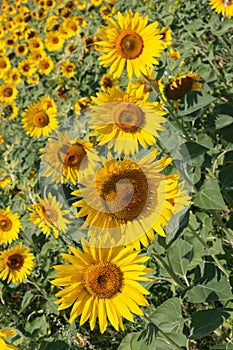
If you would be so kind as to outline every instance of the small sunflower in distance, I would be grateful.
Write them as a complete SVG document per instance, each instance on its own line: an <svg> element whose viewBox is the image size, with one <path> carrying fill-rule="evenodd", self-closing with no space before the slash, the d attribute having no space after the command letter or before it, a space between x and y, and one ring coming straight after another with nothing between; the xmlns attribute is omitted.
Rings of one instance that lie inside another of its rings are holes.
<svg viewBox="0 0 233 350"><path fill-rule="evenodd" d="M55 279L51 283L57 286L64 286L66 287L55 295L61 299L54 303L59 304L58 310L62 310L68 308L73 305L70 316L69 322L73 322L81 314L80 323L80 327L89 319L91 331L95 327L97 316L99 324L100 332L104 333L108 325L108 320L118 332L119 328L124 330L124 326L122 320L123 317L129 321L134 322L132 313L143 317L143 312L139 306L146 306L149 304L144 296L150 293L138 282L143 281L151 281L146 275L152 270L143 265L150 257L141 256L130 247L110 248L111 249L90 247L85 241L82 241L83 252L73 247L69 248L74 255L66 254L62 254L62 257L71 264L54 266L58 272Z"/></svg>
<svg viewBox="0 0 233 350"><path fill-rule="evenodd" d="M229 18L233 17L233 1L231 0L211 0L209 4L210 4L211 7L216 13L224 15Z"/></svg>
<svg viewBox="0 0 233 350"><path fill-rule="evenodd" d="M21 283L30 273L34 265L34 255L31 253L29 248L24 248L22 245L22 241L16 246L5 250L0 253L0 279L5 280L7 279L7 283L13 282L15 284Z"/></svg>
<svg viewBox="0 0 233 350"><path fill-rule="evenodd" d="M42 154L41 157L42 161L42 165L45 169L44 171L42 167L42 175L47 177L51 176L53 181L58 182L65 183L69 181L74 185L77 183L78 179L86 174L93 173L94 169L95 162L99 159L96 152L93 148L91 143L79 140L71 140L68 135L68 130L63 134L57 131L57 138L49 138L46 148L41 149Z"/></svg>
<svg viewBox="0 0 233 350"><path fill-rule="evenodd" d="M156 137L159 137L158 131L166 129L161 124L167 121L163 116L167 113L162 110L162 105L155 102L147 102L150 93L144 93L144 85L136 89L131 82L129 83L126 92L117 87L108 90L108 92L97 93L97 97L92 97L93 102L97 104L97 106L90 107L90 114L91 118L89 122L90 128L94 130L92 135L97 136L97 142L101 145L108 143L108 147L110 148L114 147L114 151L119 154L123 153L127 155L131 154L132 155L138 152L138 148L139 144L143 147L153 146L156 142Z"/></svg>
<svg viewBox="0 0 233 350"><path fill-rule="evenodd" d="M61 66L61 71L62 75L68 78L69 78L73 77L75 73L75 69L76 67L75 63L68 60L67 60L63 62Z"/></svg>
<svg viewBox="0 0 233 350"><path fill-rule="evenodd" d="M39 102L33 104L28 107L25 112L22 113L23 118L22 121L23 127L30 136L38 138L42 136L46 137L54 130L58 127L58 123L56 119L57 110L55 102L49 97L44 97L40 98Z"/></svg>
<svg viewBox="0 0 233 350"><path fill-rule="evenodd" d="M102 41L96 42L97 45L102 47L97 50L104 52L104 54L99 58L101 64L105 67L111 66L109 73L113 74L116 77L120 77L126 65L129 79L131 80L134 73L139 78L141 73L146 74L146 66L150 67L155 64L159 64L155 57L160 57L162 52L164 49L164 44L161 38L160 31L158 28L158 22L155 22L148 25L148 15L144 19L137 13L133 14L131 10L125 12L124 16L118 11L118 23L110 18L107 19L109 26L103 27L101 28L100 35Z"/></svg>
<svg viewBox="0 0 233 350"><path fill-rule="evenodd" d="M0 209L0 244L6 243L10 243L18 238L18 235L21 227L21 223L19 219L19 216L16 212L14 215L8 206L6 210Z"/></svg>
<svg viewBox="0 0 233 350"><path fill-rule="evenodd" d="M4 338L7 338L15 334L17 332L14 330L6 330L0 329L0 349L5 350L18 350L18 348L13 345L11 345L5 342Z"/></svg>
<svg viewBox="0 0 233 350"><path fill-rule="evenodd" d="M52 231L56 239L60 232L58 231L65 233L68 229L67 225L71 222L65 217L70 211L62 209L63 205L57 201L56 197L49 193L47 197L46 196L42 199L38 196L39 203L32 204L29 210L33 211L30 216L30 220L40 228L44 234L48 236Z"/></svg>
<svg viewBox="0 0 233 350"><path fill-rule="evenodd" d="M172 159L165 157L157 160L158 150L155 150L142 158L132 160L128 158L117 160L111 156L106 159L102 158L102 163L98 170L95 177L85 178L79 183L83 186L71 193L79 199L72 204L78 209L77 217L85 217L84 227L88 226L88 234L90 238L90 244L106 247L133 244L136 249L140 249L140 242L145 246L149 245L149 240L154 243L155 237L154 231L160 235L165 237L164 227L168 225L171 218L178 212L189 205L190 198L184 189L184 182L179 182L179 175L176 173L168 175L163 175L163 170L171 163Z"/></svg>

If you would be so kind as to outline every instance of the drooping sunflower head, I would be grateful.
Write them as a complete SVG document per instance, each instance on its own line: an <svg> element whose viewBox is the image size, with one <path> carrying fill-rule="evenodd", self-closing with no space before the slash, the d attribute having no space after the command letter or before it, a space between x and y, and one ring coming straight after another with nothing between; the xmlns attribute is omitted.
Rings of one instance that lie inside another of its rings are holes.
<svg viewBox="0 0 233 350"><path fill-rule="evenodd" d="M178 100L184 98L184 97L188 92L193 91L197 91L201 88L203 87L203 83L200 81L202 80L200 76L194 73L183 73L173 78L166 84L159 84L160 89L164 95L165 99L172 100Z"/></svg>
<svg viewBox="0 0 233 350"><path fill-rule="evenodd" d="M7 283L10 283L11 281L16 284L23 281L30 273L34 265L33 261L35 257L30 252L29 248L23 248L22 242L16 246L4 251L0 252L0 279L7 280Z"/></svg>
<svg viewBox="0 0 233 350"><path fill-rule="evenodd" d="M55 266L58 271L56 278L52 283L57 286L64 285L67 287L56 294L60 299L55 303L60 304L58 309L63 310L73 305L71 312L69 321L72 322L81 314L80 325L85 323L89 318L91 331L95 327L97 316L101 333L105 331L109 321L118 332L119 327L124 331L124 326L122 320L122 316L131 322L134 321L132 313L142 316L144 312L138 307L149 305L143 294L150 294L138 281L150 281L146 276L151 270L142 265L149 257L141 256L130 247L113 248L109 249L96 247L91 247L84 241L82 241L83 252L71 246L70 249L74 255L62 254L63 258L71 264ZM65 280L70 282L64 284Z"/></svg>
<svg viewBox="0 0 233 350"><path fill-rule="evenodd" d="M124 16L118 11L118 23L111 19L108 19L109 26L101 29L100 34L102 41L96 43L100 46L99 50L104 52L104 55L100 57L101 64L105 67L110 66L110 73L117 77L120 77L126 65L129 78L132 79L134 73L138 78L141 72L142 73L146 74L146 66L150 67L154 64L159 64L155 57L160 57L162 52L164 49L164 45L160 35L157 22L147 25L148 21L148 15L144 19L137 13L133 14L131 10L125 12Z"/></svg>

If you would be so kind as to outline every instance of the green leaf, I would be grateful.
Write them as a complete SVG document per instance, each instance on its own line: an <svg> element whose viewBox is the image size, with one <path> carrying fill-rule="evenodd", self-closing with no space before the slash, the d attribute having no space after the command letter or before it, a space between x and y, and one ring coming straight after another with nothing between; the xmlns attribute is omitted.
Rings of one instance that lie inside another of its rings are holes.
<svg viewBox="0 0 233 350"><path fill-rule="evenodd" d="M204 161L205 155L209 150L209 149L195 142L189 141L185 143L186 149L187 147L188 155L190 156L192 165L196 166L200 166Z"/></svg>
<svg viewBox="0 0 233 350"><path fill-rule="evenodd" d="M169 248L167 253L168 255L168 259L171 265L173 270L177 275L181 276L185 276L189 265L192 260L193 254L193 248L191 244L181 239L179 239Z"/></svg>
<svg viewBox="0 0 233 350"><path fill-rule="evenodd" d="M190 338L193 339L199 339L204 337L211 333L221 325L226 319L230 317L230 311L233 311L233 309L223 308L217 308L215 309L204 310L198 311L196 312L191 315L191 324L190 326L191 330L191 334Z"/></svg>
<svg viewBox="0 0 233 350"><path fill-rule="evenodd" d="M216 129L220 129L232 124L233 123L233 119L232 116L221 114L216 117L215 122Z"/></svg>
<svg viewBox="0 0 233 350"><path fill-rule="evenodd" d="M25 293L22 301L21 304L20 308L19 313L23 312L33 300L36 296L30 291L26 291L26 293Z"/></svg>
<svg viewBox="0 0 233 350"><path fill-rule="evenodd" d="M149 315L150 320L160 329L164 332L169 333L171 333L182 334L184 323L182 316L181 305L181 301L177 298L172 298L167 300L162 304L153 312Z"/></svg>
<svg viewBox="0 0 233 350"><path fill-rule="evenodd" d="M69 350L70 348L67 343L63 342L65 341L59 340L43 339L39 348L39 350L49 350L53 349L60 350Z"/></svg>
<svg viewBox="0 0 233 350"><path fill-rule="evenodd" d="M184 111L180 112L179 111L179 116L187 116L185 115L190 114L207 106L215 100L216 100L216 97L214 97L208 94L204 94L203 96L197 98L197 100L195 104L194 104L190 107L185 109Z"/></svg>
<svg viewBox="0 0 233 350"><path fill-rule="evenodd" d="M199 193L194 199L194 204L198 207L204 209L226 210L226 206L225 204L217 181L213 179L206 179L201 187L199 191Z"/></svg>
<svg viewBox="0 0 233 350"><path fill-rule="evenodd" d="M226 191L231 190L233 189L233 175L232 177L233 171L233 164L229 164L229 165L223 167L220 172L219 174L219 178L221 189Z"/></svg>
<svg viewBox="0 0 233 350"><path fill-rule="evenodd" d="M220 300L221 301L228 301L233 297L229 283L226 277L214 264L210 263L204 263L204 262L198 266L195 271L196 275L196 278L193 285L187 291L185 295L191 303L198 303L216 301Z"/></svg>

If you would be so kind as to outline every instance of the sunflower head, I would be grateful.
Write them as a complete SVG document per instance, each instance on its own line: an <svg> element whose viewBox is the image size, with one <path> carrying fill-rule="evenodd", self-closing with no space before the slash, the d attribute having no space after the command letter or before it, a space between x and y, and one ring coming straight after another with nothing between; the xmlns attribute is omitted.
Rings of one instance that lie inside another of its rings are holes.
<svg viewBox="0 0 233 350"><path fill-rule="evenodd" d="M201 76L200 78L197 74L191 73L185 73L173 78L172 78L170 82L164 86L164 90L163 91L166 99L171 100L175 100L182 99L188 92L193 91L197 91L198 89L203 87L203 84L199 81L201 81Z"/></svg>

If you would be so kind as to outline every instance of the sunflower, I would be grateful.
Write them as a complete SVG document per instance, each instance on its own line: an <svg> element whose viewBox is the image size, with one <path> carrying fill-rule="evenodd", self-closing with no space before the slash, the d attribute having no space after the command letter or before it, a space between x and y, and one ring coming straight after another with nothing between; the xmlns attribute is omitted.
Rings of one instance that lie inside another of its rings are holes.
<svg viewBox="0 0 233 350"><path fill-rule="evenodd" d="M22 121L23 126L27 133L32 137L36 137L38 138L42 136L46 137L54 130L59 126L56 119L57 109L52 105L56 102L50 102L50 97L47 103L45 99L41 98L38 102L33 104L28 107L26 111L22 113L23 118ZM51 103L51 107L48 107L48 103Z"/></svg>
<svg viewBox="0 0 233 350"><path fill-rule="evenodd" d="M13 102L15 100L18 93L18 91L16 87L13 84L7 83L0 85L0 101L1 101L6 104Z"/></svg>
<svg viewBox="0 0 233 350"><path fill-rule="evenodd" d="M51 283L57 286L66 286L55 295L61 299L54 303L59 304L58 310L62 310L68 308L73 305L70 315L69 322L73 322L81 314L80 323L81 327L89 318L91 331L95 327L97 315L98 317L100 332L103 333L108 327L108 319L113 326L118 332L119 327L124 331L124 326L122 321L122 317L133 323L134 321L132 313L143 317L143 312L139 306L146 306L149 304L143 294L148 295L149 293L138 281L151 281L146 275L152 270L143 265L149 258L145 256L141 256L130 247L112 248L108 249L89 246L86 241L82 241L83 252L73 247L69 248L74 255L66 254L61 255L70 264L58 265L54 268L59 271L55 279Z"/></svg>
<svg viewBox="0 0 233 350"><path fill-rule="evenodd" d="M68 60L66 60L62 63L61 67L61 71L62 75L68 78L70 78L74 76L75 72L76 65L75 63Z"/></svg>
<svg viewBox="0 0 233 350"><path fill-rule="evenodd" d="M49 75L53 69L54 67L54 63L51 57L49 56L47 56L43 58L39 61L38 68L38 70L40 74Z"/></svg>
<svg viewBox="0 0 233 350"><path fill-rule="evenodd" d="M10 243L18 238L18 235L21 227L21 223L19 219L19 215L17 213L13 214L9 206L8 206L6 210L0 209L0 244L6 243Z"/></svg>
<svg viewBox="0 0 233 350"><path fill-rule="evenodd" d="M57 139L49 138L46 148L40 150L43 152L41 153L42 165L46 166L42 176L51 176L53 181L58 182L65 183L68 181L75 185L80 177L93 172L95 161L99 160L96 152L92 147L91 143L82 141L77 139L75 140L71 140L68 135L68 130L63 134L57 131Z"/></svg>
<svg viewBox="0 0 233 350"><path fill-rule="evenodd" d="M186 195L186 191L183 190L184 182L179 182L179 174L164 175L162 171L171 163L172 159L166 157L156 160L159 151L155 150L141 159L136 159L133 161L127 158L120 160L113 159L113 157L103 158L95 177L85 178L80 183L83 187L71 193L79 199L73 205L79 209L76 217L85 217L84 227L88 226L88 234L91 238L91 244L96 244L107 247L112 246L112 244L119 245L133 244L138 250L140 247L140 241L144 246L148 246L148 239L153 243L155 238L154 231L160 235L165 237L164 226L168 225L170 219L179 211L187 206L190 198Z"/></svg>
<svg viewBox="0 0 233 350"><path fill-rule="evenodd" d="M5 75L5 80L8 84L17 85L22 81L20 72L19 72L18 68L14 67L8 71L6 77Z"/></svg>
<svg viewBox="0 0 233 350"><path fill-rule="evenodd" d="M58 33L51 32L46 35L45 42L45 46L47 49L47 50L51 52L54 51L60 50L63 46L64 42L64 38Z"/></svg>
<svg viewBox="0 0 233 350"><path fill-rule="evenodd" d="M12 120L16 118L17 117L19 108L18 107L16 103L12 102L13 103L6 103L8 104L3 103L0 109L2 117L8 120Z"/></svg>
<svg viewBox="0 0 233 350"><path fill-rule="evenodd" d="M12 282L16 284L23 281L30 273L34 265L33 261L34 257L29 248L23 248L21 241L17 246L8 249L0 253L0 279L5 280L7 279L7 283Z"/></svg>
<svg viewBox="0 0 233 350"><path fill-rule="evenodd" d="M106 92L110 89L119 85L119 81L116 77L115 79L112 74L107 73L103 75L100 81L100 84L103 91Z"/></svg>
<svg viewBox="0 0 233 350"><path fill-rule="evenodd" d="M3 189L7 187L11 182L11 178L9 177L2 177L2 173L0 170L0 189ZM1 140L1 135L0 138Z"/></svg>
<svg viewBox="0 0 233 350"><path fill-rule="evenodd" d="M175 50L171 48L169 51L168 56L169 57L174 60L178 60L180 57L181 56L179 51Z"/></svg>
<svg viewBox="0 0 233 350"><path fill-rule="evenodd" d="M172 43L172 33L171 29L167 28L168 27L163 27L159 32L160 36L161 34L161 39L163 43L164 47L165 48L169 47Z"/></svg>
<svg viewBox="0 0 233 350"><path fill-rule="evenodd" d="M164 127L160 124L166 122L166 119L162 115L166 114L162 109L161 105L155 102L154 103L146 101L149 95L144 93L144 85L137 89L133 87L132 83L129 83L125 94L118 86L108 90L108 92L97 93L97 97L91 98L98 105L91 107L91 119L89 123L91 128L94 129L93 135L97 135L97 140L100 145L108 143L108 147L110 148L114 147L114 151L118 153L133 154L138 151L138 144L145 148L154 145L158 136L158 130L164 130Z"/></svg>
<svg viewBox="0 0 233 350"><path fill-rule="evenodd" d="M15 51L17 55L21 57L26 56L28 52L28 48L26 43L21 43L16 46L16 50Z"/></svg>
<svg viewBox="0 0 233 350"><path fill-rule="evenodd" d="M92 103L90 99L87 97L83 97L79 99L74 103L74 111L77 116L80 115L81 111L83 111L85 109L90 107Z"/></svg>
<svg viewBox="0 0 233 350"><path fill-rule="evenodd" d="M42 232L48 236L52 231L56 239L59 235L59 231L64 233L68 230L67 225L71 222L65 217L70 211L62 209L62 204L57 201L56 197L49 192L47 198L46 196L42 199L38 196L39 203L32 204L29 210L32 211L30 216L30 220L35 224L37 224L39 228L41 228Z"/></svg>
<svg viewBox="0 0 233 350"><path fill-rule="evenodd" d="M39 38L41 37L35 37L28 40L29 49L32 51L35 50L43 50L44 46L43 41Z"/></svg>
<svg viewBox="0 0 233 350"><path fill-rule="evenodd" d="M80 29L79 22L77 21L73 18L68 18L63 21L63 22L60 29L61 33L65 39L66 39L70 38L76 34L80 33Z"/></svg>
<svg viewBox="0 0 233 350"><path fill-rule="evenodd" d="M229 18L233 17L233 1L231 0L211 0L209 4L210 4L211 7L216 13L224 15Z"/></svg>
<svg viewBox="0 0 233 350"><path fill-rule="evenodd" d="M8 72L11 67L11 64L9 58L6 56L0 56L0 78L1 78Z"/></svg>
<svg viewBox="0 0 233 350"><path fill-rule="evenodd" d="M138 77L142 73L146 74L146 66L150 67L154 64L159 64L155 57L160 57L164 48L157 22L147 25L148 21L148 16L142 18L138 13L134 14L131 10L125 12L124 16L118 11L118 24L111 18L107 19L110 27L103 27L101 30L102 41L98 42L98 45L103 46L99 50L104 52L104 55L99 58L101 63L104 67L111 66L110 73L120 78L126 64L129 79L132 79L133 73Z"/></svg>
<svg viewBox="0 0 233 350"><path fill-rule="evenodd" d="M184 73L170 79L170 80L167 84L163 84L160 80L158 85L161 92L162 92L164 100L172 100L176 101L183 98L188 92L193 91L198 91L201 87L202 89L203 85L200 81L202 80L200 76L195 73Z"/></svg>
<svg viewBox="0 0 233 350"><path fill-rule="evenodd" d="M16 348L16 347L5 342L3 339L11 336L15 334L17 332L14 330L6 330L0 329L0 348L2 348L2 350L18 350L18 348Z"/></svg>
<svg viewBox="0 0 233 350"><path fill-rule="evenodd" d="M37 68L36 67L35 62L29 59L21 61L18 64L18 69L21 74L27 77L32 76L35 72Z"/></svg>

